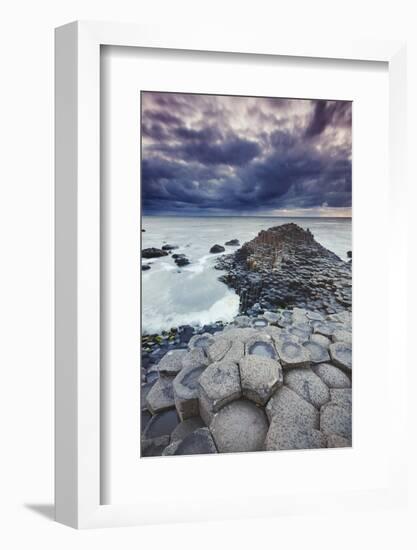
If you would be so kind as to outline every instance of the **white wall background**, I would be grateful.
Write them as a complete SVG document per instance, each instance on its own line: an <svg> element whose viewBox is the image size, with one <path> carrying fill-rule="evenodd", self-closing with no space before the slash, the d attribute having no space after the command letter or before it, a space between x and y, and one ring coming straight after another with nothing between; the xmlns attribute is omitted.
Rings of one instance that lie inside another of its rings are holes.
<svg viewBox="0 0 417 550"><path fill-rule="evenodd" d="M75 19L108 20L172 25L180 27L202 24L211 25L215 34L216 23L248 28L248 33L266 32L304 36L309 33L358 37L388 37L408 40L409 195L405 200L410 218L410 281L417 279L415 256L417 234L414 221L417 179L413 163L417 150L414 130L417 124L417 43L415 2L404 0L315 1L215 0L200 2L193 0L36 0L10 0L0 8L0 136L1 141L0 180L1 189L0 214L0 281L0 546L7 549L37 547L48 548L121 548L184 549L281 547L290 550L304 547L350 549L356 545L377 547L381 550L391 548L412 549L417 545L413 522L416 516L417 485L412 467L410 482L412 493L409 509L340 517L307 516L278 518L274 521L264 521L168 526L77 532L52 522L53 478L53 28ZM410 462L416 459L416 406L410 398ZM417 368L415 354L410 356L410 395L412 399L417 378L411 367ZM412 315L415 291L410 296L410 342L415 341Z"/></svg>

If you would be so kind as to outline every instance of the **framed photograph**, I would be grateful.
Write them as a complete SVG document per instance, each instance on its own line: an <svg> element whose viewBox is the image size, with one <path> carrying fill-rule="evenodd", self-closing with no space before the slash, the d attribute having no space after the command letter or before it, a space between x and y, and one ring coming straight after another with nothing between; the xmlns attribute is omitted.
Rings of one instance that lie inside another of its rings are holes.
<svg viewBox="0 0 417 550"><path fill-rule="evenodd" d="M400 505L406 497L404 434L406 375L405 311L406 297L405 253L400 244L405 231L402 209L405 138L405 45L386 41L291 41L281 38L200 29L182 34L172 30L116 24L75 22L56 29L56 520L76 528L275 515L284 513ZM395 362L396 394L390 382Z"/></svg>

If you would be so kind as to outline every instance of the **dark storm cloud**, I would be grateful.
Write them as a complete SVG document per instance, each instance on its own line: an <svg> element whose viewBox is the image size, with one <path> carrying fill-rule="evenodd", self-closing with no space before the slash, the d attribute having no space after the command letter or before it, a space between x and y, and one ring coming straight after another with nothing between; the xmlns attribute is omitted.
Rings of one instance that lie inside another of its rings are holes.
<svg viewBox="0 0 417 550"><path fill-rule="evenodd" d="M351 102L319 101L153 93L142 93L142 194L144 214L169 214L258 214L295 209L349 208L351 204Z"/></svg>

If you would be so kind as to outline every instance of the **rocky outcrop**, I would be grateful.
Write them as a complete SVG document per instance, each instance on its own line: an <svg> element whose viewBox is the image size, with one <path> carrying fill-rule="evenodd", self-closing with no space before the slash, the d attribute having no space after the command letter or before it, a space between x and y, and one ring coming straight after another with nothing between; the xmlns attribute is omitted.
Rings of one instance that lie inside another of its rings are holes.
<svg viewBox="0 0 417 550"><path fill-rule="evenodd" d="M164 250L152 247L151 248L143 249L142 252L142 258L147 258L145 259L153 258L157 258L165 256L169 255L168 254L168 252Z"/></svg>
<svg viewBox="0 0 417 550"><path fill-rule="evenodd" d="M190 338L187 349L169 351L160 359L159 364L150 366L142 387L141 410L142 456L244 452L264 450L301 449L350 446L352 435L351 345L347 337L351 332L351 316L349 312L327 315L300 308L269 311L257 317L237 316L235 321L214 334L203 332ZM344 340L332 342L333 335L344 333Z"/></svg>
<svg viewBox="0 0 417 550"><path fill-rule="evenodd" d="M223 246L216 244L210 248L210 253L220 253L225 251L225 248Z"/></svg>
<svg viewBox="0 0 417 550"><path fill-rule="evenodd" d="M246 243L233 254L221 256L217 261L216 268L227 272L219 278L240 295L240 308L243 313L250 311L257 303L261 309L271 309L275 307L305 307L314 313L318 312L329 314L351 309L351 264L342 260L315 240L311 232L303 229L294 223L288 223L262 231L252 240Z"/></svg>

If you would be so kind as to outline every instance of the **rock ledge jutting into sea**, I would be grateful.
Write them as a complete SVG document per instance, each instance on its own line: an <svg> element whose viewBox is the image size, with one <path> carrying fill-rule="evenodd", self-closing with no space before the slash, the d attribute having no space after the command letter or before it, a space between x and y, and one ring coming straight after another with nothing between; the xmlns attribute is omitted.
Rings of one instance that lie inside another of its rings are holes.
<svg viewBox="0 0 417 550"><path fill-rule="evenodd" d="M240 311L252 313L251 309L256 304L263 309L272 309L278 307L302 307L327 314L335 313L345 310L351 310L351 261L346 262L317 242L309 229L305 230L293 223L288 223L262 231L252 240L246 243L234 253L219 257L215 268L227 272L218 278L237 292L240 297Z"/></svg>

